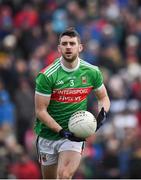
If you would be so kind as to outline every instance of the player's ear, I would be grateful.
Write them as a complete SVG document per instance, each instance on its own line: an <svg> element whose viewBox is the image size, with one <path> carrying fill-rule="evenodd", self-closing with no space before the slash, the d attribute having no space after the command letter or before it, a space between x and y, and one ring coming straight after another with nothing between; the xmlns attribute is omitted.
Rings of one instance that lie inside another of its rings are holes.
<svg viewBox="0 0 141 180"><path fill-rule="evenodd" d="M58 52L61 53L60 45L58 45Z"/></svg>
<svg viewBox="0 0 141 180"><path fill-rule="evenodd" d="M81 44L79 44L79 52L82 52L83 48L83 45Z"/></svg>

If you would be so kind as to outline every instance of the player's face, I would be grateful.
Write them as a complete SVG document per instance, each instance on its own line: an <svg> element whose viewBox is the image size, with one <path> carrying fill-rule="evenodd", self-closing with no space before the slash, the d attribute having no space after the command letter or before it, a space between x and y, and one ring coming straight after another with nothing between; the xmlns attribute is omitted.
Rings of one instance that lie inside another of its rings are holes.
<svg viewBox="0 0 141 180"><path fill-rule="evenodd" d="M59 52L60 52L63 57L67 62L71 62L75 61L75 60L78 56L79 54L82 50L82 44L80 44L77 37L75 37L63 36L60 41L60 43L58 47Z"/></svg>

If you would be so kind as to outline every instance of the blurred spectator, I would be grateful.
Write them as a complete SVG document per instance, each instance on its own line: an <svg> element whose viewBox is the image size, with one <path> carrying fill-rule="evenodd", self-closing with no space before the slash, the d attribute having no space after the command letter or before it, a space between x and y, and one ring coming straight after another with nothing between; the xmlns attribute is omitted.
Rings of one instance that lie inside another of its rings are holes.
<svg viewBox="0 0 141 180"><path fill-rule="evenodd" d="M4 126L6 125L12 127L10 128L14 127L15 123L15 109L14 105L10 100L9 94L7 90L5 88L2 80L0 78L0 127Z"/></svg>
<svg viewBox="0 0 141 180"><path fill-rule="evenodd" d="M141 76L136 78L135 79L132 84L131 87L131 92L133 97L139 100L141 100Z"/></svg>
<svg viewBox="0 0 141 180"><path fill-rule="evenodd" d="M111 137L111 139L109 139L106 145L106 148L103 160L104 176L105 174L104 178L109 179L116 179L120 178L119 164L118 155L119 145L119 141L115 138L117 137Z"/></svg>
<svg viewBox="0 0 141 180"><path fill-rule="evenodd" d="M53 15L53 19L52 26L54 32L59 33L63 32L66 28L68 24L66 11L62 9L59 9L55 11Z"/></svg>
<svg viewBox="0 0 141 180"><path fill-rule="evenodd" d="M0 134L0 177L1 179L5 179L8 178L8 169L7 168L9 164L9 158L8 157L9 153L7 149L3 140L4 136L2 136L2 131Z"/></svg>
<svg viewBox="0 0 141 180"><path fill-rule="evenodd" d="M9 166L9 168L10 176L15 178L18 179L40 179L41 177L40 170L39 172L39 167L35 162L31 160L27 153L21 148L21 149L18 153L17 151L16 157L17 155L17 161Z"/></svg>
<svg viewBox="0 0 141 180"><path fill-rule="evenodd" d="M25 146L26 150L30 157L35 161L37 161L37 157L36 146L36 138L35 134L33 130L33 128L29 128L25 133L25 140L24 138Z"/></svg>
<svg viewBox="0 0 141 180"><path fill-rule="evenodd" d="M134 148L131 156L130 169L129 168L130 173L128 174L130 174L130 178L132 179L135 178L137 179L141 177L141 170L140 172L141 164L141 149L140 136L135 142Z"/></svg>
<svg viewBox="0 0 141 180"><path fill-rule="evenodd" d="M0 39L2 39L7 35L11 33L13 29L13 21L12 14L12 10L9 6L5 5L1 5L0 8Z"/></svg>
<svg viewBox="0 0 141 180"><path fill-rule="evenodd" d="M25 30L26 28L26 30L34 27L37 25L38 25L38 14L37 12L32 5L27 3L27 4L24 5L21 11L18 12L14 18L14 24L16 28L21 28Z"/></svg>
<svg viewBox="0 0 141 180"><path fill-rule="evenodd" d="M25 79L20 79L19 86L19 87L15 93L15 100L16 110L17 120L16 124L17 136L18 142L23 145L25 145L24 139L25 141L25 135L26 131L32 127L33 120L34 116L34 108L33 97L33 93L29 84L27 80Z"/></svg>

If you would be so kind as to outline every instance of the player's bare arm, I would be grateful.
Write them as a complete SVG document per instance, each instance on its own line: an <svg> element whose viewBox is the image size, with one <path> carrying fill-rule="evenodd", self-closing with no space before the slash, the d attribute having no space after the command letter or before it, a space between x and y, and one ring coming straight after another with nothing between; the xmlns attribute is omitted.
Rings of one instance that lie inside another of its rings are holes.
<svg viewBox="0 0 141 180"><path fill-rule="evenodd" d="M104 108L104 109L107 113L109 111L110 107L110 101L108 96L107 91L104 85L101 85L103 86L99 89L95 91L95 94L97 98L98 102L98 111L100 111L103 106Z"/></svg>
<svg viewBox="0 0 141 180"><path fill-rule="evenodd" d="M62 128L49 114L47 111L47 107L48 107L50 101L50 97L46 96L38 95L40 94L35 94L35 111L36 115L40 120L41 121L51 129L56 132L59 132Z"/></svg>
<svg viewBox="0 0 141 180"><path fill-rule="evenodd" d="M106 115L109 110L110 106L110 101L108 96L107 91L104 85L101 85L103 86L99 89L95 91L95 94L97 98L98 102L98 106L99 112L97 118L97 130L101 127L106 119Z"/></svg>

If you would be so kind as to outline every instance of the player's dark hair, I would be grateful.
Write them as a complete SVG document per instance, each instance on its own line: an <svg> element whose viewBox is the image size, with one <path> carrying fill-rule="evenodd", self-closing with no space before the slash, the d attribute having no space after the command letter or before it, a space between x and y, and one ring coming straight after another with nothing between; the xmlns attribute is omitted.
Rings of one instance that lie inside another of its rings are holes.
<svg viewBox="0 0 141 180"><path fill-rule="evenodd" d="M72 27L67 28L64 32L63 32L60 34L59 39L59 43L60 41L63 36L76 37L77 37L79 42L81 42L81 39L79 33Z"/></svg>

